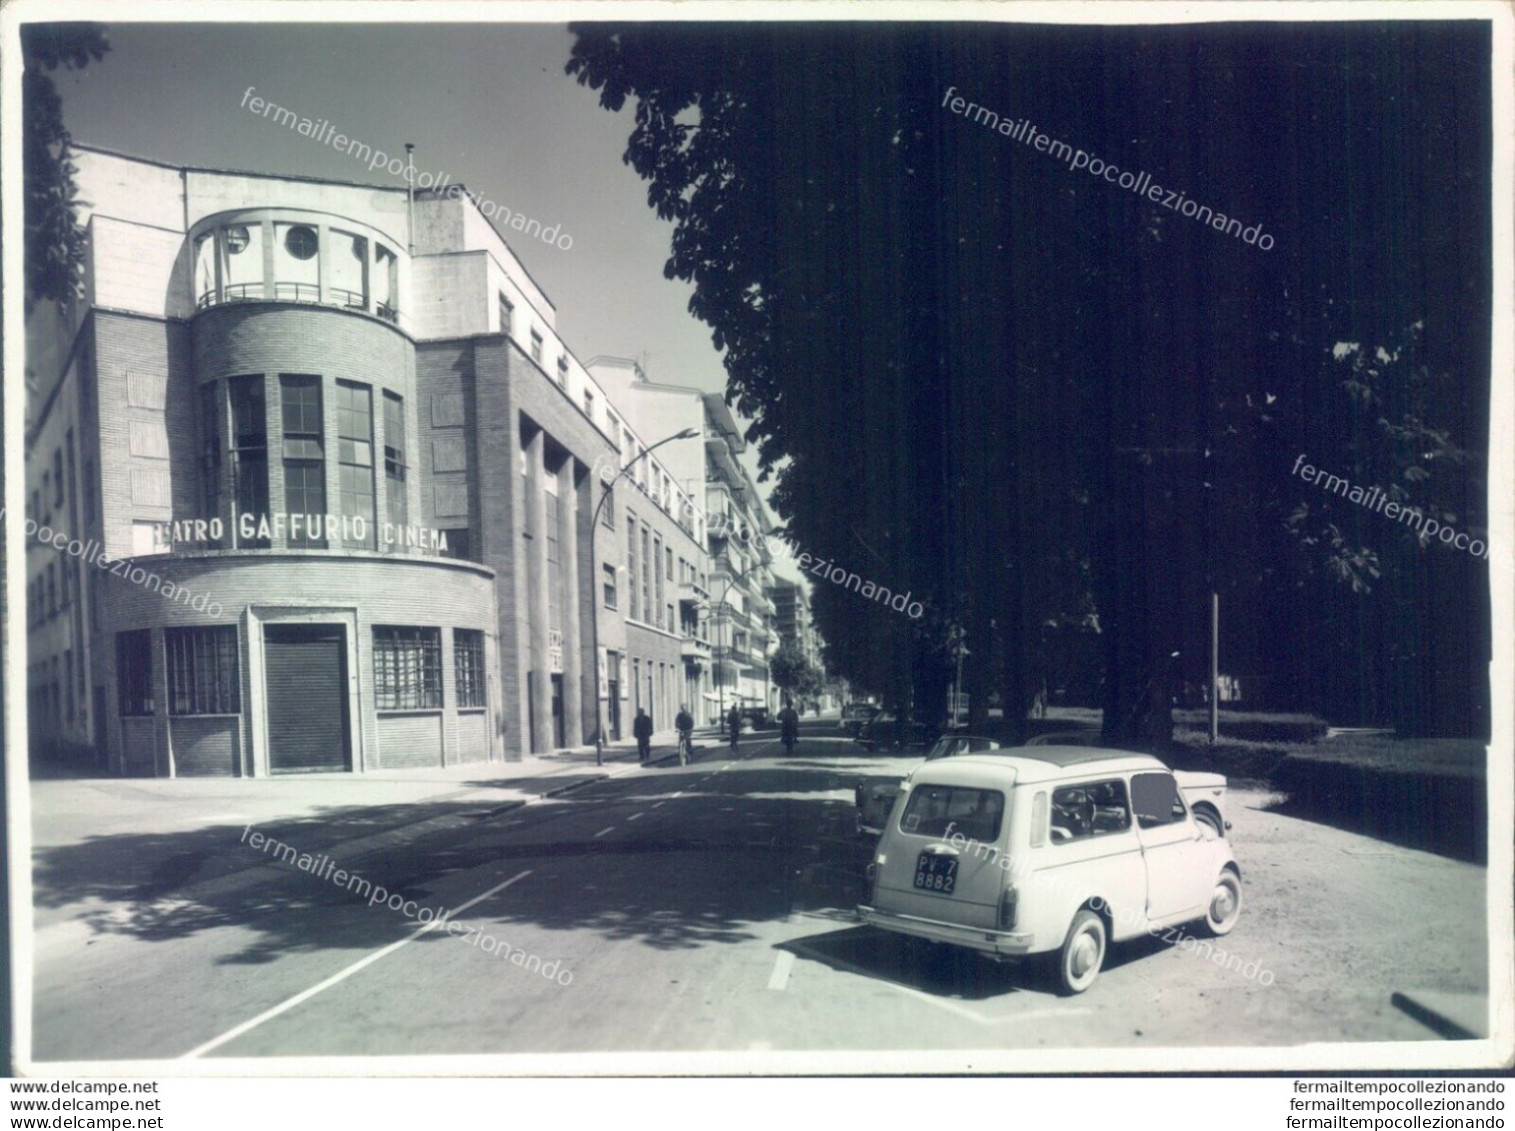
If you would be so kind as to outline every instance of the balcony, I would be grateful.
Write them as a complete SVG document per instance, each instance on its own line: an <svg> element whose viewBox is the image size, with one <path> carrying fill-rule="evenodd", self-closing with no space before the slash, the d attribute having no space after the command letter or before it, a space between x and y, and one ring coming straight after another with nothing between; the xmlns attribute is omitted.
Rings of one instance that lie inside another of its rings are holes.
<svg viewBox="0 0 1515 1131"><path fill-rule="evenodd" d="M685 580L678 583L678 601L698 605L709 601L710 595L708 590L698 582Z"/></svg>
<svg viewBox="0 0 1515 1131"><path fill-rule="evenodd" d="M712 656L712 648L709 641L694 635L685 635L681 642L681 657L685 660L709 661Z"/></svg>

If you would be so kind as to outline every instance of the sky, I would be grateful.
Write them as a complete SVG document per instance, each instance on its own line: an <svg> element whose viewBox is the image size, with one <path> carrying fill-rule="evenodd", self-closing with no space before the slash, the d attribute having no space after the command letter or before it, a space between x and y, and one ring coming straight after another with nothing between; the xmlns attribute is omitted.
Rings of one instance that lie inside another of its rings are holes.
<svg viewBox="0 0 1515 1131"><path fill-rule="evenodd" d="M310 119L328 119L338 133L398 156L414 141L416 168L450 180L572 237L568 251L507 231L512 247L558 308L558 330L583 362L601 354L639 358L653 380L723 392L726 378L708 328L687 313L691 286L662 276L673 226L658 219L646 202L646 185L622 159L634 121L634 102L615 115L599 107L598 96L564 73L573 38L565 25L204 24L108 24L112 51L80 72L55 71L67 127L76 141L166 163L340 179L402 187L404 180L243 108L246 91ZM752 448L744 461L756 470Z"/></svg>

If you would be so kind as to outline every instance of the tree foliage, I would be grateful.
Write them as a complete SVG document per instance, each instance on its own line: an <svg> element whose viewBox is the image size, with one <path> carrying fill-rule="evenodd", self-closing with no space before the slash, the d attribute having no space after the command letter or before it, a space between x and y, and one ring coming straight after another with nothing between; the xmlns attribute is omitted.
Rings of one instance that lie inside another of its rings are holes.
<svg viewBox="0 0 1515 1131"><path fill-rule="evenodd" d="M25 204L26 290L28 308L37 301L67 302L80 295L85 251L83 231L75 224L75 209L79 203L74 178L76 169L69 158L70 135L62 120L62 101L50 73L58 69L77 70L103 58L110 46L102 25L77 23L23 24L21 37L24 71L22 80L24 128L23 147Z"/></svg>

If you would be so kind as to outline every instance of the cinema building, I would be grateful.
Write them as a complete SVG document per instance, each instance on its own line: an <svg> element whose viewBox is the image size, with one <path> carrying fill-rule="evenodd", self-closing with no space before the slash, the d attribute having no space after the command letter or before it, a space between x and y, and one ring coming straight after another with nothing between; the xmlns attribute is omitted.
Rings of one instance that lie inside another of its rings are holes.
<svg viewBox="0 0 1515 1131"><path fill-rule="evenodd" d="M42 756L73 757L110 773L153 776L351 772L500 761L592 741L599 711L629 732L629 713L641 702L671 726L677 677L627 654L627 553L655 526L659 554L639 554L637 586L661 597L669 550L705 569L700 532L679 515L680 496L607 504L597 533L590 519L605 487L590 469L627 464L657 440L634 434L555 331L556 309L461 185L440 192L180 167L75 146L80 223L88 231L84 298L70 307L40 306L28 320L27 523L28 694L33 744ZM679 662L676 628L661 662ZM642 457L649 474L667 476L654 457Z"/></svg>

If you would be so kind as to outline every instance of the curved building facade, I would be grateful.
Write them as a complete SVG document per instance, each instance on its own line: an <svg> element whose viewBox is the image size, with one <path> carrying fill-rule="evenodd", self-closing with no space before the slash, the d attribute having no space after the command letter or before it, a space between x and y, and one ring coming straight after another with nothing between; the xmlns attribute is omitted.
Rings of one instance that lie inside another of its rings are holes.
<svg viewBox="0 0 1515 1131"><path fill-rule="evenodd" d="M28 608L32 734L41 751L126 775L259 775L380 770L506 760L592 740L599 718L618 719L615 681L627 635L616 600L625 563L615 517L599 537L589 522L602 489L589 470L634 448L608 399L556 335L554 307L460 187L433 193L172 167L81 147L77 158L89 240L85 302L41 313L28 324L34 383L28 405Z"/></svg>

